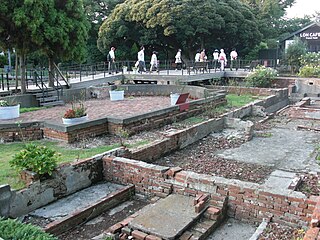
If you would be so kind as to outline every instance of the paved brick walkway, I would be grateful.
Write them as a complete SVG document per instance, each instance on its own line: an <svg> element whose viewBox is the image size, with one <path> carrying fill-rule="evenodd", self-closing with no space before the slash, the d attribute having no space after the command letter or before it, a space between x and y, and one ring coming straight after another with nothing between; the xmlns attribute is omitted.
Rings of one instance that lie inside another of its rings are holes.
<svg viewBox="0 0 320 240"><path fill-rule="evenodd" d="M99 99L89 100L85 102L89 119L92 120L106 117L110 117L121 118L133 116L158 110L168 107L170 107L170 97L159 96L151 97L132 97L126 98L122 101L111 101L108 99ZM62 123L62 117L67 109L71 108L71 104L68 104L64 106L58 106L54 107L31 112L21 114L19 118L10 120L0 120L0 124L5 123L25 122L47 120L53 121L58 123Z"/></svg>

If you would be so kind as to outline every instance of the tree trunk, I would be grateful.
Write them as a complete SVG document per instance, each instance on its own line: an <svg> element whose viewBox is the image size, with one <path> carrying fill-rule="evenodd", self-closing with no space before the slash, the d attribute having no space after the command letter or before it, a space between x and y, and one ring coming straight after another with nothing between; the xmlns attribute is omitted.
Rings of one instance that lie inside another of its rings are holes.
<svg viewBox="0 0 320 240"><path fill-rule="evenodd" d="M15 88L16 92L17 92L19 84L18 76L20 75L19 66L18 67L19 61L19 57L16 51L15 58Z"/></svg>
<svg viewBox="0 0 320 240"><path fill-rule="evenodd" d="M19 55L20 61L21 77L21 93L24 94L26 93L26 64L25 66L26 55L23 53L21 53L20 57Z"/></svg>
<svg viewBox="0 0 320 240"><path fill-rule="evenodd" d="M52 57L50 57L48 58L49 64L49 87L54 87L54 78L55 74L54 61Z"/></svg>

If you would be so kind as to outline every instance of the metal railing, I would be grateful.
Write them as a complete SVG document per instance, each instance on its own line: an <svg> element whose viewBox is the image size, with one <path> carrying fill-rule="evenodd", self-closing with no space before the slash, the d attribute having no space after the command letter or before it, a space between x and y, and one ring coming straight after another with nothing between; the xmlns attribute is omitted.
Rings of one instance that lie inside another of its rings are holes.
<svg viewBox="0 0 320 240"><path fill-rule="evenodd" d="M120 72L128 74L133 74L138 72L135 61L125 60L127 61L119 61L115 62L112 71L109 69L108 62L100 62L93 64L60 64L55 68L57 76L55 82L59 85L61 81L68 87L71 80L78 81L89 80L108 76L109 73ZM170 75L174 74L187 75L201 74L214 72L220 70L220 64L210 60L204 63L200 64L193 61L184 61L180 67L171 60L160 60L155 73L163 75ZM39 68L37 69L27 69L26 73L27 89L34 85L38 85L32 80L40 78L43 83L47 83L49 78L49 72L47 68ZM15 87L15 72L6 73L0 71L0 85L2 90L8 90ZM239 59L234 62L233 70L250 68L252 61ZM259 65L275 68L277 67L276 61L273 59L268 60L254 60ZM146 72L150 72L150 61L145 61ZM229 60L225 68L229 69L231 61ZM35 71L37 76L35 76Z"/></svg>

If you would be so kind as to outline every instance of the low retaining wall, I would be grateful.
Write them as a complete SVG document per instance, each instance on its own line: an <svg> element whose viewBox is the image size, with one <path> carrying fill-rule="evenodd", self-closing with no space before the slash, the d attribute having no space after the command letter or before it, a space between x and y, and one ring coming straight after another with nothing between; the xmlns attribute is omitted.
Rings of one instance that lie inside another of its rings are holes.
<svg viewBox="0 0 320 240"><path fill-rule="evenodd" d="M201 139L209 134L214 131L221 131L224 127L224 119L220 118L216 119L211 119L205 122L200 123L193 126L187 129L171 131L164 133L165 139L153 142L152 143L132 151L128 151L122 156L129 158L139 160L146 162L151 162L159 158L164 155L176 150L181 149Z"/></svg>
<svg viewBox="0 0 320 240"><path fill-rule="evenodd" d="M43 134L42 129L43 124L40 122L30 122L32 123L1 124L0 127L0 141L3 142L11 142L25 140L31 141L32 140L38 140L43 138Z"/></svg>
<svg viewBox="0 0 320 240"><path fill-rule="evenodd" d="M316 202L313 198L308 198L302 193L289 190L286 191L282 190L280 192L257 184L233 180L185 171L177 167L173 168L159 166L139 161L124 158L114 157L103 157L105 179L123 184L134 184L137 192L147 195L165 197L172 193L194 196L197 194L210 194L212 204L223 203L226 197L228 198L228 215L234 218L251 222L260 223L263 218L272 218L273 222L288 224L294 226L306 226L311 219Z"/></svg>
<svg viewBox="0 0 320 240"><path fill-rule="evenodd" d="M18 217L29 212L45 205L58 199L66 196L100 181L103 180L102 167L102 163L101 159L105 154L101 154L91 158L81 161L68 164L62 164L53 174L51 178L43 181L38 180L29 185L28 187L19 191L11 190L9 185L0 186L0 216L9 217ZM106 154L111 155L108 151Z"/></svg>

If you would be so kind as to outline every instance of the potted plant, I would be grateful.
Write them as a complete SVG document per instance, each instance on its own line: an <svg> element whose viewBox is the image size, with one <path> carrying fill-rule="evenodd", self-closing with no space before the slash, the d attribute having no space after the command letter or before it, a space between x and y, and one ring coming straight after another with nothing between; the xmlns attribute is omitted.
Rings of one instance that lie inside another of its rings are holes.
<svg viewBox="0 0 320 240"><path fill-rule="evenodd" d="M0 119L4 120L7 119L11 119L18 118L20 115L20 104L17 103L12 101L13 102L10 102L6 100L0 100Z"/></svg>
<svg viewBox="0 0 320 240"><path fill-rule="evenodd" d="M124 89L119 87L116 87L118 88L109 91L110 99L111 101L115 101L124 100Z"/></svg>
<svg viewBox="0 0 320 240"><path fill-rule="evenodd" d="M10 162L10 166L14 168L20 172L21 179L25 181L27 185L30 185L33 181L38 180L42 178L46 178L52 175L53 170L56 168L59 156L55 151L45 146L41 146L33 143L30 143L25 145L25 146L20 152L16 153Z"/></svg>
<svg viewBox="0 0 320 240"><path fill-rule="evenodd" d="M78 104L78 106L76 103L72 102L72 107L66 111L62 119L64 124L70 125L71 124L76 124L84 122L88 120L88 116L86 112L86 109L83 102L81 100Z"/></svg>

